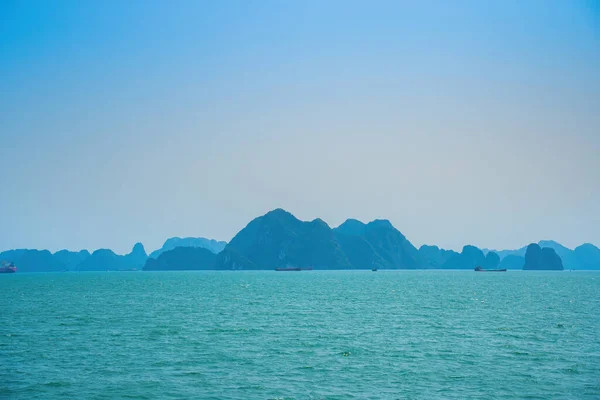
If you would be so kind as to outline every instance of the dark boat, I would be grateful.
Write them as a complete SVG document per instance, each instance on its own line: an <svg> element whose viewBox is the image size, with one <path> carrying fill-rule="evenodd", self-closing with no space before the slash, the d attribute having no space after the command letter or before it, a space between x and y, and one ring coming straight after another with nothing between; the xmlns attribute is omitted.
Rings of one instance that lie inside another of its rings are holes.
<svg viewBox="0 0 600 400"><path fill-rule="evenodd" d="M306 270L311 271L314 269L311 267L304 268L296 267L287 267L283 268L276 268L275 271L301 271Z"/></svg>
<svg viewBox="0 0 600 400"><path fill-rule="evenodd" d="M482 267L478 266L474 269L477 272L505 272L508 270L506 269L483 269Z"/></svg>
<svg viewBox="0 0 600 400"><path fill-rule="evenodd" d="M0 267L0 273L15 273L17 272L17 268L15 267L13 263L9 263L3 262Z"/></svg>
<svg viewBox="0 0 600 400"><path fill-rule="evenodd" d="M372 271L375 272L379 270L377 268L373 268Z"/></svg>

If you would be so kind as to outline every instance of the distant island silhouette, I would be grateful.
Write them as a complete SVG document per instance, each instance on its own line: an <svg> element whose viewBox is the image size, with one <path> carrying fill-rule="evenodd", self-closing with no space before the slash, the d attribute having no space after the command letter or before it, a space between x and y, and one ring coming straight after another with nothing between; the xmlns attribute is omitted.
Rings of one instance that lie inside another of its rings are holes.
<svg viewBox="0 0 600 400"><path fill-rule="evenodd" d="M273 270L277 268L312 268L316 270L378 269L473 269L478 266L485 269L540 270L584 269L591 270L600 270L600 249L592 244L584 244L572 250L554 241L540 241L516 250L497 250L482 249L469 245L464 246L460 253L430 245L423 245L418 249L398 230L387 220L376 220L366 223L350 218L336 228L332 228L322 220L302 221L283 209L276 209L254 219L228 243L204 238L171 238L159 249L148 255L143 245L138 242L129 254L119 256L109 249L100 249L91 253L86 250L76 252L63 250L53 253L47 250L25 249L10 250L0 253L0 259L16 264L19 272L100 271L112 270L116 271L137 270L153 271L164 270Z"/></svg>

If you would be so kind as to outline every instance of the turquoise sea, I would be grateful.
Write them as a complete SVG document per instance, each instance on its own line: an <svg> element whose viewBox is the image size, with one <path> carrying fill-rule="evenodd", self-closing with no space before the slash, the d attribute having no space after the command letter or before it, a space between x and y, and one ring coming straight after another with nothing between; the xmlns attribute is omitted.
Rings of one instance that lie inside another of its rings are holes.
<svg viewBox="0 0 600 400"><path fill-rule="evenodd" d="M263 272L115 272L0 275L0 289L4 301L0 313L0 399L464 399L600 399L600 272L537 272L477 273L470 271L325 271Z"/></svg>

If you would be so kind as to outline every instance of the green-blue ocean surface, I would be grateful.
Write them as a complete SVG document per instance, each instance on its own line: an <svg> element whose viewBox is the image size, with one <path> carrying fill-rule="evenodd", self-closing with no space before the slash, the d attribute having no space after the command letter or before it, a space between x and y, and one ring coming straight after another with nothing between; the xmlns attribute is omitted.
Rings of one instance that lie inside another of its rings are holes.
<svg viewBox="0 0 600 400"><path fill-rule="evenodd" d="M123 272L0 275L0 291L3 303L0 313L0 399L400 399L600 399L600 272L536 272L478 273L471 271L326 271L266 272Z"/></svg>

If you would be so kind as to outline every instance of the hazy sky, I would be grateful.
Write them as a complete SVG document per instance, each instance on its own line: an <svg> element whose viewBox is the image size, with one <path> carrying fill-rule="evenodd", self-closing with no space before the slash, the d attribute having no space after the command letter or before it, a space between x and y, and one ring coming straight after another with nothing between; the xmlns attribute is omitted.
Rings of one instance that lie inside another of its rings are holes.
<svg viewBox="0 0 600 400"><path fill-rule="evenodd" d="M600 246L600 4L596 1L247 1L0 1L0 248L94 249L108 247L124 254L139 240L151 251L170 236L202 236L228 241L253 218L279 206L304 219L320 217L334 227L349 217L361 219L387 218L416 245L428 243L458 250L465 244L496 248L514 248L542 239L554 239L572 247L588 241Z"/></svg>

